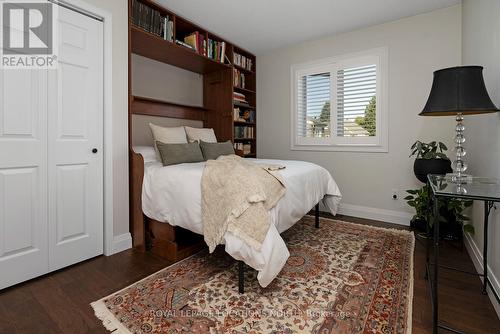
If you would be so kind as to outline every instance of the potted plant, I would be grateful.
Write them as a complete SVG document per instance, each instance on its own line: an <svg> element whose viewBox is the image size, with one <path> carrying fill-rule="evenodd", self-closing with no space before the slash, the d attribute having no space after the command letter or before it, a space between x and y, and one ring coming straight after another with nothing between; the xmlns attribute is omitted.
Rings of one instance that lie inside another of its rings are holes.
<svg viewBox="0 0 500 334"><path fill-rule="evenodd" d="M473 202L469 200L463 200L451 198L438 198L438 208L440 227L440 236L446 239L461 239L462 235L462 231L474 233L474 227L468 223L469 219L464 213L465 209L471 206ZM411 226L416 229L421 231L426 230L427 223L432 231L433 219L432 202L428 185L424 185L422 188L413 190L406 190L409 195L404 198L410 206L414 208L416 212L411 221Z"/></svg>
<svg viewBox="0 0 500 334"><path fill-rule="evenodd" d="M452 172L450 161L444 152L448 149L444 143L433 141L429 143L424 143L418 140L411 147L411 153L409 157L416 156L414 164L414 173L418 180L426 184L428 174L439 174L441 175Z"/></svg>

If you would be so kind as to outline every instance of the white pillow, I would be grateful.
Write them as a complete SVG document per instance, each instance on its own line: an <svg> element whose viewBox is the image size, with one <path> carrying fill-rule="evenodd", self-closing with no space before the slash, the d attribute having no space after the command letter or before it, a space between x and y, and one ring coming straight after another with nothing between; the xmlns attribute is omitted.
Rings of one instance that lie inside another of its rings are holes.
<svg viewBox="0 0 500 334"><path fill-rule="evenodd" d="M202 141L210 143L217 143L217 139L215 135L214 130L211 128L196 128L185 126L185 130L189 143Z"/></svg>
<svg viewBox="0 0 500 334"><path fill-rule="evenodd" d="M153 140L154 138L154 146L156 153L158 159L160 159L160 155L156 145L156 141L158 141L169 144L173 144L188 143L186 136L186 133L183 126L177 127L163 127L150 123L149 124L150 128L152 132Z"/></svg>
<svg viewBox="0 0 500 334"><path fill-rule="evenodd" d="M153 146L133 146L133 151L138 154L141 154L143 158L145 163L149 162L158 161L157 159L155 150Z"/></svg>

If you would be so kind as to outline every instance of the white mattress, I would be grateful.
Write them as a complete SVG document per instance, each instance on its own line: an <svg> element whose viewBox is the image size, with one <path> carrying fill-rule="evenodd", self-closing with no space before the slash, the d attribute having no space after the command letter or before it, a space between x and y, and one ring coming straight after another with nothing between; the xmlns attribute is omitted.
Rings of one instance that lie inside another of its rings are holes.
<svg viewBox="0 0 500 334"><path fill-rule="evenodd" d="M280 234L299 220L322 199L325 206L332 214L336 214L341 195L337 185L327 170L315 164L301 161L250 159L256 163L277 164L286 165L285 169L280 171L285 183L286 192L275 208L270 211L272 223L260 252L248 245L228 231L225 236L225 251L237 260L242 260L247 264L258 271L258 280L261 286L265 287L277 276L285 264L290 254ZM179 226L199 234L203 231L201 211L201 180L205 162L190 163L168 166L164 166L158 161L145 162L145 172L143 184L142 201L143 211L146 216L161 222L167 222L172 225Z"/></svg>

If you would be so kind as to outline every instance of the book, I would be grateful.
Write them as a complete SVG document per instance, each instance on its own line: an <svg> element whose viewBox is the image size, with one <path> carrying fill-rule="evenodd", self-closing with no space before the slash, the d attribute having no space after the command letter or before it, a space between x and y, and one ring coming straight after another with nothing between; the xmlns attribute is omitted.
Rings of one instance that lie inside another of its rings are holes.
<svg viewBox="0 0 500 334"><path fill-rule="evenodd" d="M177 44L192 50L195 51L196 51L195 48L188 44L182 41L178 40L176 40L176 44Z"/></svg>
<svg viewBox="0 0 500 334"><path fill-rule="evenodd" d="M191 46L195 51L199 53L199 34L197 31L185 37L184 38L184 43Z"/></svg>
<svg viewBox="0 0 500 334"><path fill-rule="evenodd" d="M225 58L226 43L224 42L225 41L221 42L221 51L219 59L221 63L223 63Z"/></svg>

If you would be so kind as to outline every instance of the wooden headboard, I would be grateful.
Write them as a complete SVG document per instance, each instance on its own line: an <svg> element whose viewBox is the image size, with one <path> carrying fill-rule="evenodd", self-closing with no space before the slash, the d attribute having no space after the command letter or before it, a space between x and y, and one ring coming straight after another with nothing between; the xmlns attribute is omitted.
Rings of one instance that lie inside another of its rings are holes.
<svg viewBox="0 0 500 334"><path fill-rule="evenodd" d="M145 218L142 209L142 187L144 172L144 160L142 156L134 152L132 148L133 140L130 140L129 154L130 160L130 230L132 235L133 245L136 249L146 250L146 239ZM130 111L132 115L143 115L191 120L202 121L205 126L207 115L210 111L206 108L180 104L157 100L149 98L133 96L130 105Z"/></svg>

